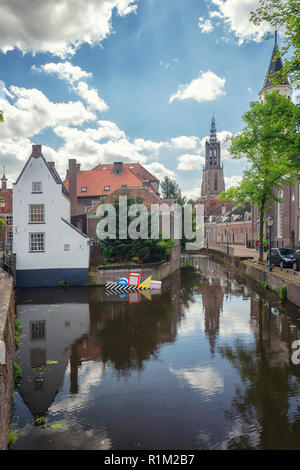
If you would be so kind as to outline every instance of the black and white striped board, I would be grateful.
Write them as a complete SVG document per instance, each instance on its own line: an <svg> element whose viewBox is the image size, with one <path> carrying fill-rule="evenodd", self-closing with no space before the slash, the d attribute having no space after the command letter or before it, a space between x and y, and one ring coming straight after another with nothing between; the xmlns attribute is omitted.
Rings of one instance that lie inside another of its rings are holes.
<svg viewBox="0 0 300 470"><path fill-rule="evenodd" d="M116 292L134 292L136 291L149 289L148 287L132 286L117 284L116 282L108 282L107 284L106 282L105 288L108 290Z"/></svg>

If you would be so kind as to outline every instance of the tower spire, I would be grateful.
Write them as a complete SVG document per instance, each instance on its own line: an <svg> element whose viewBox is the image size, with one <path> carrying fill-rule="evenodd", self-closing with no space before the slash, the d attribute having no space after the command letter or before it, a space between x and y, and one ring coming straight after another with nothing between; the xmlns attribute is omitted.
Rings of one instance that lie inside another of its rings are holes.
<svg viewBox="0 0 300 470"><path fill-rule="evenodd" d="M278 33L276 28L275 32L274 45L273 51L267 73L265 79L264 83L263 88L273 87L275 85L272 81L276 74L277 79L280 78L282 77L280 85L289 85L289 81L283 75L280 77L280 73L283 72L283 68L284 68L282 60L279 51L277 43L278 37Z"/></svg>
<svg viewBox="0 0 300 470"><path fill-rule="evenodd" d="M5 174L5 168L6 168L4 164L3 167L3 175L1 179L2 185L1 189L5 191L7 188L7 181L8 181Z"/></svg>
<svg viewBox="0 0 300 470"><path fill-rule="evenodd" d="M216 137L216 125L215 121L214 112L213 113L212 119L211 121L211 125L210 136L212 137Z"/></svg>

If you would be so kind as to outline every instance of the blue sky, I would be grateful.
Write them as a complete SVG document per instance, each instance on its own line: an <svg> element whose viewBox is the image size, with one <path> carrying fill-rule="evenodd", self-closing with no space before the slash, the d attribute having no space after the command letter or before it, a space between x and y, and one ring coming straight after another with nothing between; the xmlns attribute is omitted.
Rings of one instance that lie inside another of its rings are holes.
<svg viewBox="0 0 300 470"><path fill-rule="evenodd" d="M231 161L224 140L228 134L240 131L243 126L242 116L261 89L273 48L273 41L263 41L263 35L267 30L266 24L257 29L249 23L249 11L257 6L257 0L93 0L87 3L82 0L50 0L46 2L27 1L25 11L22 0L7 2L0 0L0 105L4 112L5 121L0 128L0 163L6 165L8 177L14 182L29 155L32 143L42 143L47 160L55 160L61 175L65 175L68 158L76 158L86 170L100 162L119 161L139 161L161 179L166 175L174 177L188 196L200 195L201 180L204 155L203 143L209 132L211 116L214 111L223 151L224 170L227 186L237 183L242 172L242 163Z"/></svg>

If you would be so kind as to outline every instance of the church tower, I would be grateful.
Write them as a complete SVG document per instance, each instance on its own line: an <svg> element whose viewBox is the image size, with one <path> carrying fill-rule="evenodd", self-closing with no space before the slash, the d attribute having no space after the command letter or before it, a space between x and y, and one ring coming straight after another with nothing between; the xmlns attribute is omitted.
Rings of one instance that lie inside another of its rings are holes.
<svg viewBox="0 0 300 470"><path fill-rule="evenodd" d="M275 41L273 51L268 69L262 90L258 93L261 104L265 102L265 95L272 92L278 90L280 94L290 99L292 98L292 88L288 81L281 72L283 72L283 63L279 51L277 43L277 31L275 31ZM272 78L276 73L277 80L281 78L280 83L276 84L272 83Z"/></svg>
<svg viewBox="0 0 300 470"><path fill-rule="evenodd" d="M206 141L205 146L205 165L203 169L202 185L201 190L201 197L218 197L225 188L224 178L223 171L223 164L221 167L221 152L220 143L217 138L216 129L215 119L213 116L211 123L211 127L209 140Z"/></svg>

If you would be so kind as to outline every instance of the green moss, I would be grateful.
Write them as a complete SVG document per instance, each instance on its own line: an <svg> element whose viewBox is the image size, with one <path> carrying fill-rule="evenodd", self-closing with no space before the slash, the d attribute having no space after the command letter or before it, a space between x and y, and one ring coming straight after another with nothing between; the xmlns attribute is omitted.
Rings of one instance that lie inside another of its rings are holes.
<svg viewBox="0 0 300 470"><path fill-rule="evenodd" d="M15 325L15 344L18 345L20 336L22 329L22 325L21 321L16 318L15 319L14 323Z"/></svg>
<svg viewBox="0 0 300 470"><path fill-rule="evenodd" d="M281 299L283 300L287 299L287 289L285 285L282 285L280 289L280 294L279 294Z"/></svg>
<svg viewBox="0 0 300 470"><path fill-rule="evenodd" d="M8 433L7 440L8 438L8 445L9 447L16 441L18 436L16 431L12 431L11 428L9 428Z"/></svg>
<svg viewBox="0 0 300 470"><path fill-rule="evenodd" d="M15 386L19 387L22 377L22 368L15 362L13 362L13 370L14 380Z"/></svg>

